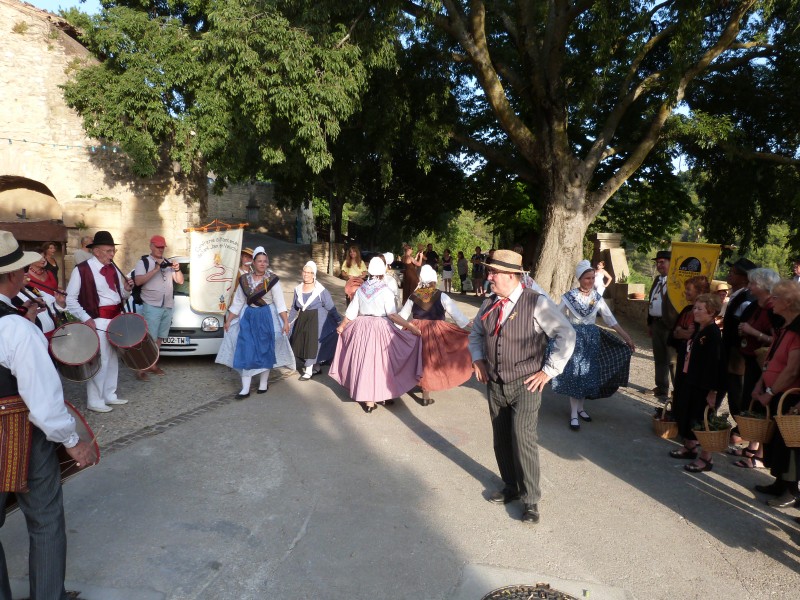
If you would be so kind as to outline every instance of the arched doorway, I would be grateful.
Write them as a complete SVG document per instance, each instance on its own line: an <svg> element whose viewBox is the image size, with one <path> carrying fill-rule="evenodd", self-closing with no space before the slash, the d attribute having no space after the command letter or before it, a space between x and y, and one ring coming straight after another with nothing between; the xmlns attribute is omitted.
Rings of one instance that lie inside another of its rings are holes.
<svg viewBox="0 0 800 600"><path fill-rule="evenodd" d="M62 220L62 210L57 200L47 186L37 181L18 176L0 175L0 228L11 232L24 250L38 251L43 243L51 241L56 243L57 249L56 259L59 264L59 284L64 285L64 256L66 252L67 229Z"/></svg>

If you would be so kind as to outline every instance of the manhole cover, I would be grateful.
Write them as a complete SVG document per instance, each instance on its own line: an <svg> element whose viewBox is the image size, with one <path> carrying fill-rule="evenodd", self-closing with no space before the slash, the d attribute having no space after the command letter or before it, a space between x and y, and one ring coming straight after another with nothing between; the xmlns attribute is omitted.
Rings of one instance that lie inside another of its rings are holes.
<svg viewBox="0 0 800 600"><path fill-rule="evenodd" d="M496 589L484 596L481 600L534 600L538 599L553 600L578 600L578 599L565 593L552 589L549 584L542 583L538 583L534 585L512 585Z"/></svg>

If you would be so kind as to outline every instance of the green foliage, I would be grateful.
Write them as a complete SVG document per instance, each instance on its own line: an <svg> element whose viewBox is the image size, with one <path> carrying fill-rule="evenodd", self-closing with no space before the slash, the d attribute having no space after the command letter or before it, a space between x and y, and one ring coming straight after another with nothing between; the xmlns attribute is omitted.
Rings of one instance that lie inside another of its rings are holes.
<svg viewBox="0 0 800 600"><path fill-rule="evenodd" d="M79 71L65 87L65 99L82 115L88 135L116 141L130 158L135 171L141 175L152 175L165 153L188 173L199 157L224 180L267 179L268 167L285 161L287 152L296 152L312 172L318 172L331 165L330 142L340 134L342 121L358 108L359 93L366 81L364 50L348 40L347 23L354 16L343 11L327 15L338 18L323 21L315 11L297 12L297 3L251 0L151 4L134 1L107 3L103 13L90 19L76 17L75 22L87 26L84 42L103 62ZM377 63L380 51L369 58Z"/></svg>
<svg viewBox="0 0 800 600"><path fill-rule="evenodd" d="M717 415L715 414L709 414L708 419L708 431L723 431L731 427L729 422L727 413ZM706 431L705 424L701 422L694 422L692 428L693 431Z"/></svg>

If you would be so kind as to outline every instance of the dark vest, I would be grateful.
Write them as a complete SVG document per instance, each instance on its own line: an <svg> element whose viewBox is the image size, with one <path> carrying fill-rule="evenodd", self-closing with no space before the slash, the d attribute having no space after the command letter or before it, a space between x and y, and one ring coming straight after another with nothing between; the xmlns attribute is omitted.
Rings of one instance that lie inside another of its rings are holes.
<svg viewBox="0 0 800 600"><path fill-rule="evenodd" d="M99 296L97 290L93 272L87 261L77 264L77 266L81 279L81 283L78 294L78 302L83 309L93 319L99 318ZM122 297L119 282L119 278L115 269L116 292Z"/></svg>
<svg viewBox="0 0 800 600"><path fill-rule="evenodd" d="M412 306L412 319L419 320L444 320L446 316L446 311L443 306L441 300L441 291L436 291L433 295L430 303L427 308L423 307L417 298L415 294L411 294Z"/></svg>
<svg viewBox="0 0 800 600"><path fill-rule="evenodd" d="M740 292L734 299L730 300L726 309L723 321L722 338L724 346L728 348L740 346L740 337L738 331L738 327L742 320L735 315L742 303L749 300L753 300L750 296L749 292L745 290L744 292Z"/></svg>
<svg viewBox="0 0 800 600"><path fill-rule="evenodd" d="M546 352L548 338L544 332L536 332L534 326L534 309L540 295L527 287L522 293L510 314L496 336L492 334L499 317L499 309L494 310L483 323L485 334L483 340L485 353L489 366L489 377L494 381L510 382L523 377L527 377L541 370ZM485 301L476 317L478 320L494 303L497 297L493 296Z"/></svg>
<svg viewBox="0 0 800 600"><path fill-rule="evenodd" d="M9 369L0 365L0 398L5 398L11 396L18 396L17 380ZM0 318L2 318L13 315L19 316L18 312L4 302L0 301Z"/></svg>

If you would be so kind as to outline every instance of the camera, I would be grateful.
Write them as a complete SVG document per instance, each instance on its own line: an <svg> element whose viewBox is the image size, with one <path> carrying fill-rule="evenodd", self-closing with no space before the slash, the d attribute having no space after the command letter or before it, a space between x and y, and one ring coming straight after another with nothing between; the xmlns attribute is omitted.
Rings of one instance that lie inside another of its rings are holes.
<svg viewBox="0 0 800 600"><path fill-rule="evenodd" d="M163 260L160 265L160 269L164 270L165 269L172 268L172 263L166 260Z"/></svg>

